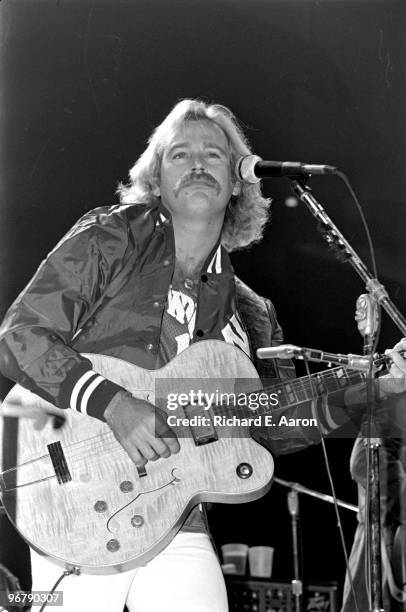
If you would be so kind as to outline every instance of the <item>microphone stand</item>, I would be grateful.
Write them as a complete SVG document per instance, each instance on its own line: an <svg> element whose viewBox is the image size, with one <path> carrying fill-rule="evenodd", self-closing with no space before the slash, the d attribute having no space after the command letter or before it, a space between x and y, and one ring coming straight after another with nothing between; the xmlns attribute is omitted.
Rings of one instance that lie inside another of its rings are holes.
<svg viewBox="0 0 406 612"><path fill-rule="evenodd" d="M334 503L334 498L331 496L306 487L298 483L286 481L278 478L273 478L275 482L289 489L287 500L288 502L288 508L291 518L293 554L294 578L291 582L292 586L292 593L295 599L295 612L301 612L302 606L303 583L300 577L300 572L298 539L297 526L299 514L299 508L298 493L304 493L330 503ZM357 506L340 500L336 500L337 505L358 512Z"/></svg>
<svg viewBox="0 0 406 612"><path fill-rule="evenodd" d="M273 481L283 486L295 491L299 493L303 493L329 503L334 504L334 498L330 495L322 493L304 486L299 483L287 481L279 478L274 477ZM357 513L359 508L356 505L337 499L336 501L337 505Z"/></svg>
<svg viewBox="0 0 406 612"><path fill-rule="evenodd" d="M369 271L361 259L330 218L322 206L313 195L310 188L306 185L304 180L291 175L290 180L292 188L297 198L307 206L313 216L318 220L321 225L323 236L330 247L340 254L340 259L351 264L354 269L365 283L366 289L378 305L382 306L404 336L406 336L406 320L390 299L385 288ZM370 561L369 565L371 569L370 578L371 589L370 606L370 612L383 612L381 573L380 542L378 538L380 526L379 503L379 447L376 448L376 439L371 438L368 448L370 462L369 489L369 498L367 502L377 521L371 521L372 528L367 535L370 542ZM367 383L367 402L369 399L369 392ZM371 413L373 409L373 400L370 404ZM373 415L371 414L371 423L373 423ZM377 532L377 523L379 527Z"/></svg>
<svg viewBox="0 0 406 612"><path fill-rule="evenodd" d="M291 489L288 495L287 501L288 503L288 509L291 516L292 539L293 553L294 578L291 582L292 586L292 593L295 599L295 612L301 612L302 606L303 583L300 577L299 562L298 535L298 526L297 528L299 513L299 508L298 495L297 491Z"/></svg>
<svg viewBox="0 0 406 612"><path fill-rule="evenodd" d="M366 504L367 546L367 556L369 564L368 571L368 593L371 609L379 611L383 609L382 588L381 582L382 570L381 547L381 517L379 467L379 452L382 445L382 440L379 436L373 419L376 399L376 390L374 384L373 371L372 366L367 374L366 383L367 400L368 406L367 436L364 443L367 448L367 487ZM367 356L372 353L375 339L380 327L380 310L375 298L369 294L362 294L356 301L356 318L358 330L364 339L363 354Z"/></svg>

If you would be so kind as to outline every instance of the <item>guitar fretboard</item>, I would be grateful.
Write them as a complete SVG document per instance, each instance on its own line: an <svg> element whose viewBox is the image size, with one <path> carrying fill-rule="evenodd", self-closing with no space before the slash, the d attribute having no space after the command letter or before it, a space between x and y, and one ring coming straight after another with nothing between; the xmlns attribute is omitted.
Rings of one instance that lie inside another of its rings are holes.
<svg viewBox="0 0 406 612"><path fill-rule="evenodd" d="M279 381L272 385L245 395L246 401L235 404L229 404L215 405L214 410L215 414L230 415L234 414L238 411L239 416L246 418L270 413L276 408L288 408L324 395L328 395L361 383L365 381L365 374L359 371L351 370L340 366L316 373L311 375L285 381ZM257 409L252 408L260 393L265 393L270 397L275 398L274 402L269 401L268 405L261 405Z"/></svg>

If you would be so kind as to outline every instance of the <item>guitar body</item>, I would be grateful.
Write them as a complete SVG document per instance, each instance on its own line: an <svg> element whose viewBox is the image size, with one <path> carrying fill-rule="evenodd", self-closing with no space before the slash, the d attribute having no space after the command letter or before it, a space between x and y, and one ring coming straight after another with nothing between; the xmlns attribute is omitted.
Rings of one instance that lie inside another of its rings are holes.
<svg viewBox="0 0 406 612"><path fill-rule="evenodd" d="M259 498L269 490L273 473L273 462L271 454L249 437L248 428L242 428L236 438L235 427L217 427L218 439L199 446L191 435L180 438L181 451L169 458L146 463L146 475L139 472L105 423L70 410L60 410L18 385L9 392L2 409L21 402L27 411L27 418L0 418L0 432L3 443L1 472L2 500L8 516L29 545L63 566L76 566L86 573L114 573L145 564L164 548L178 531L191 508L201 501L228 503L242 503ZM220 341L203 341L191 346L160 370L146 370L113 357L89 354L94 370L127 389L135 396L145 398L171 413L161 401L169 393L189 393L191 388L199 388L208 393L250 392L262 387L255 369L243 352L231 345ZM58 429L53 429L53 419L48 419L44 427L37 431L33 415L46 412L62 415L67 421ZM252 475L243 479L236 471L241 464L252 466Z"/></svg>

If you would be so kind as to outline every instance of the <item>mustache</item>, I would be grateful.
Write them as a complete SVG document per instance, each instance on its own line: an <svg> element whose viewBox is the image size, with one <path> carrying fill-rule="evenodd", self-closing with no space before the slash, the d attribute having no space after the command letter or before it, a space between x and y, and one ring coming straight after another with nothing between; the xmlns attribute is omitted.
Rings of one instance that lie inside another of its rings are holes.
<svg viewBox="0 0 406 612"><path fill-rule="evenodd" d="M175 193L178 194L181 189L190 185L195 182L200 182L208 185L214 187L218 193L221 189L220 185L216 179L208 173L204 172L200 173L193 172L181 178L175 188Z"/></svg>

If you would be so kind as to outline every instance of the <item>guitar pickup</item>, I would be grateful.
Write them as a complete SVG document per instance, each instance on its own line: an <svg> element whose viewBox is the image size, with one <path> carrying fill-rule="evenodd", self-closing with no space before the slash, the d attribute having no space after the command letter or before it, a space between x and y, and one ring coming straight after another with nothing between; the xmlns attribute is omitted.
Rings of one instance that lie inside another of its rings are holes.
<svg viewBox="0 0 406 612"><path fill-rule="evenodd" d="M62 446L60 441L47 445L47 446L54 470L59 484L63 484L72 480L72 479Z"/></svg>

